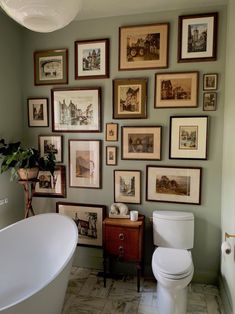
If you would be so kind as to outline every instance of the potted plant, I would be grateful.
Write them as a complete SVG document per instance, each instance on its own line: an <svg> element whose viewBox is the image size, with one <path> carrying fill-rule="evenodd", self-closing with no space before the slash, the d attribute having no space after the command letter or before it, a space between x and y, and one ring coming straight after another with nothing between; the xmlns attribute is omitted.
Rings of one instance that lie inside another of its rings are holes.
<svg viewBox="0 0 235 314"><path fill-rule="evenodd" d="M22 147L20 142L6 143L4 139L0 139L0 160L2 160L0 171L2 173L9 170L11 171L11 180L18 179L24 180L28 180L36 178L39 170L50 171L53 176L55 167L55 155L53 151L50 152L43 157L40 157L39 150L30 147L26 148Z"/></svg>

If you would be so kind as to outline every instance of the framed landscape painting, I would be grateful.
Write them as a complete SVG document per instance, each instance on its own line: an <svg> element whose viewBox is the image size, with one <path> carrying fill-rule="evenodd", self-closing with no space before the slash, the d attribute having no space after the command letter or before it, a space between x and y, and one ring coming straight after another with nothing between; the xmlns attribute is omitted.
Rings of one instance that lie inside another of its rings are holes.
<svg viewBox="0 0 235 314"><path fill-rule="evenodd" d="M201 168L185 167L173 167L157 166L147 165L146 170L146 180L147 184L146 193L146 200L149 201L167 202L176 203L199 204L201 203L201 174L202 170Z"/></svg>
<svg viewBox="0 0 235 314"><path fill-rule="evenodd" d="M48 107L48 98L28 98L27 102L28 106L28 126L31 127L47 127L49 126L49 122L48 113L49 112Z"/></svg>

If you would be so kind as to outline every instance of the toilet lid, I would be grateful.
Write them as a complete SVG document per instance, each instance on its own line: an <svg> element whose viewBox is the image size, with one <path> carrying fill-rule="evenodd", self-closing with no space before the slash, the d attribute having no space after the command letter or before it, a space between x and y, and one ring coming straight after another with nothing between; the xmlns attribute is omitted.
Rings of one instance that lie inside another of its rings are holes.
<svg viewBox="0 0 235 314"><path fill-rule="evenodd" d="M193 267L192 261L191 252L188 251L183 249L167 248L158 247L155 251L153 255L153 262L158 270L159 271L167 275L174 276L179 276L181 277L187 274L192 271Z"/></svg>

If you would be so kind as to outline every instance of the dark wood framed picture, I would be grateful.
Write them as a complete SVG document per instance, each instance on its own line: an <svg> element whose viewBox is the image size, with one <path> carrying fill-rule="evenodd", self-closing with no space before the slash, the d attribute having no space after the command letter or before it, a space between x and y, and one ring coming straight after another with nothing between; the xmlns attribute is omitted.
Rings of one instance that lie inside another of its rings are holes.
<svg viewBox="0 0 235 314"><path fill-rule="evenodd" d="M49 125L49 119L48 98L28 98L27 102L28 106L28 126L31 127L48 127Z"/></svg>
<svg viewBox="0 0 235 314"><path fill-rule="evenodd" d="M161 160L161 148L162 126L122 126L122 149L121 153L122 155L122 159L145 160Z"/></svg>
<svg viewBox="0 0 235 314"><path fill-rule="evenodd" d="M203 75L203 90L206 91L215 91L217 89L218 83L218 74L216 73L208 73Z"/></svg>
<svg viewBox="0 0 235 314"><path fill-rule="evenodd" d="M103 240L103 233L102 229L103 221L105 217L106 213L106 205L88 204L77 203L61 202L56 202L56 210L58 213L66 215L73 219L77 226L78 230L78 245L80 246L101 247Z"/></svg>
<svg viewBox="0 0 235 314"><path fill-rule="evenodd" d="M114 202L117 203L130 203L141 204L141 171L137 170L114 170Z"/></svg>
<svg viewBox="0 0 235 314"><path fill-rule="evenodd" d="M117 147L115 146L106 146L106 165L108 166L112 166L117 165Z"/></svg>
<svg viewBox="0 0 235 314"><path fill-rule="evenodd" d="M164 68L168 67L168 35L169 23L163 23L161 24L140 25L136 26L124 26L119 28L119 70L134 70L143 69L160 68Z"/></svg>
<svg viewBox="0 0 235 314"><path fill-rule="evenodd" d="M190 167L176 167L162 166L146 165L146 200L149 201L165 202L176 203L201 204L201 178L202 168Z"/></svg>
<svg viewBox="0 0 235 314"><path fill-rule="evenodd" d="M203 110L206 111L214 111L216 110L217 100L217 93L215 92L205 92L203 95Z"/></svg>
<svg viewBox="0 0 235 314"><path fill-rule="evenodd" d="M59 162L63 162L63 136L61 135L56 135L53 134L49 135L40 135L38 136L39 146L40 156L42 157L44 156L51 151L55 154L56 162L61 163Z"/></svg>
<svg viewBox="0 0 235 314"><path fill-rule="evenodd" d="M33 196L46 197L61 198L65 198L66 196L66 175L65 166L60 165L62 166L57 166L53 175L48 171L39 171L37 179L38 179L38 182L36 182L35 189Z"/></svg>
<svg viewBox="0 0 235 314"><path fill-rule="evenodd" d="M210 13L193 15L189 15L179 16L178 31L178 62L193 62L212 61L216 60L217 54L217 27L218 13L216 12L214 13Z"/></svg>
<svg viewBox="0 0 235 314"><path fill-rule="evenodd" d="M106 141L118 141L118 124L116 123L106 123Z"/></svg>
<svg viewBox="0 0 235 314"><path fill-rule="evenodd" d="M109 78L109 39L97 39L94 40L75 41L75 79L90 79Z"/></svg>
<svg viewBox="0 0 235 314"><path fill-rule="evenodd" d="M101 132L101 89L98 87L75 87L73 88L59 88L51 90L52 108L52 132Z"/></svg>
<svg viewBox="0 0 235 314"><path fill-rule="evenodd" d="M198 107L198 82L199 72L179 72L177 73L163 73L155 74L155 97L154 108L183 108Z"/></svg>
<svg viewBox="0 0 235 314"><path fill-rule="evenodd" d="M82 139L70 139L69 142L69 183L70 187L88 188L92 188L101 189L101 179L102 175L101 168L102 163L101 148L101 140L97 140L89 139L90 140Z"/></svg>
<svg viewBox="0 0 235 314"><path fill-rule="evenodd" d="M134 119L147 118L147 78L135 78L133 79L117 79L113 80L113 119Z"/></svg>
<svg viewBox="0 0 235 314"><path fill-rule="evenodd" d="M47 85L64 84L68 84L68 49L57 49L53 50L49 50L39 51L34 52L34 81L35 85Z"/></svg>
<svg viewBox="0 0 235 314"><path fill-rule="evenodd" d="M169 159L207 159L207 143L208 135L207 137L208 129L208 116L171 116L170 119L170 140Z"/></svg>

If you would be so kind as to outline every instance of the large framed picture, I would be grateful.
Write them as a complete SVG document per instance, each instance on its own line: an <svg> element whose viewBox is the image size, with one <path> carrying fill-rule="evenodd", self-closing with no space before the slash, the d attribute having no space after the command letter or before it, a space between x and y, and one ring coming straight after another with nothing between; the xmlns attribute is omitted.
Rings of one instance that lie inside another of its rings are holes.
<svg viewBox="0 0 235 314"><path fill-rule="evenodd" d="M174 159L207 159L207 143L208 121L208 116L175 116L170 118L170 143L169 158Z"/></svg>
<svg viewBox="0 0 235 314"><path fill-rule="evenodd" d="M160 68L164 68L168 67L168 33L169 23L163 23L161 24L142 25L136 26L125 26L119 28L119 70L134 70L143 69Z"/></svg>
<svg viewBox="0 0 235 314"><path fill-rule="evenodd" d="M102 245L102 223L105 217L106 205L85 204L79 203L57 202L56 205L56 210L58 213L66 215L73 219L77 226L78 230L78 245L82 246L101 247Z"/></svg>
<svg viewBox="0 0 235 314"><path fill-rule="evenodd" d="M63 136L61 135L39 135L38 137L40 156L42 157L52 151L55 155L56 162L61 163L59 162L63 162Z"/></svg>
<svg viewBox="0 0 235 314"><path fill-rule="evenodd" d="M28 106L28 126L31 127L48 127L49 125L48 112L49 112L48 107L48 98L28 98L27 102Z"/></svg>
<svg viewBox="0 0 235 314"><path fill-rule="evenodd" d="M55 50L38 51L34 52L34 81L35 85L47 85L64 84L68 84L68 49L59 49Z"/></svg>
<svg viewBox="0 0 235 314"><path fill-rule="evenodd" d="M83 139L78 140L74 140L70 139L69 142L69 167L70 187L91 188L97 188L97 189L101 188L101 166L102 162L101 157L101 140L90 140L92 139L87 140Z"/></svg>
<svg viewBox="0 0 235 314"><path fill-rule="evenodd" d="M217 12L211 13L192 15L179 16L178 39L178 62L191 62L212 61L216 60L217 36L217 24L218 14Z"/></svg>
<svg viewBox="0 0 235 314"><path fill-rule="evenodd" d="M106 123L106 141L118 141L118 124L116 123Z"/></svg>
<svg viewBox="0 0 235 314"><path fill-rule="evenodd" d="M134 79L117 79L113 80L113 119L120 119L147 118L147 78L136 78Z"/></svg>
<svg viewBox="0 0 235 314"><path fill-rule="evenodd" d="M146 170L146 183L147 181L146 200L148 201L169 202L174 203L201 204L201 174L202 170L201 168L187 167L175 167L159 166L147 165Z"/></svg>
<svg viewBox="0 0 235 314"><path fill-rule="evenodd" d="M109 78L109 39L99 39L96 40L75 41L75 79L90 79Z"/></svg>
<svg viewBox="0 0 235 314"><path fill-rule="evenodd" d="M35 186L35 191L33 195L33 196L46 197L61 198L65 198L66 196L66 177L65 166L57 166L53 175L48 171L39 171L37 179L38 179Z"/></svg>
<svg viewBox="0 0 235 314"><path fill-rule="evenodd" d="M217 89L218 83L218 73L208 73L203 75L203 90L206 91L215 91Z"/></svg>
<svg viewBox="0 0 235 314"><path fill-rule="evenodd" d="M117 203L119 202L124 203L131 203L140 204L141 202L141 171L137 170L114 170L114 202Z"/></svg>
<svg viewBox="0 0 235 314"><path fill-rule="evenodd" d="M122 159L147 160L161 160L161 140L162 126L126 126L122 128L122 149L121 154Z"/></svg>
<svg viewBox="0 0 235 314"><path fill-rule="evenodd" d="M160 73L155 75L155 97L154 108L181 108L198 107L198 72L180 72L178 73Z"/></svg>
<svg viewBox="0 0 235 314"><path fill-rule="evenodd" d="M95 87L89 88L85 88L82 87L78 88L69 88L65 89L61 88L51 90L52 108L52 132L101 132L101 121L100 117L101 105L101 89Z"/></svg>

